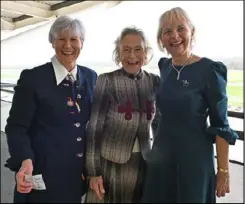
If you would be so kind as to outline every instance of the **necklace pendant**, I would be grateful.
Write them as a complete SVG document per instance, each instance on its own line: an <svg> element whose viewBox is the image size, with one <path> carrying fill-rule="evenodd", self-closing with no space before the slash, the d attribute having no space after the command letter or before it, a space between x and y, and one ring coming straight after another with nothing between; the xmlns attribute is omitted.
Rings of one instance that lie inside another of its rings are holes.
<svg viewBox="0 0 245 204"><path fill-rule="evenodd" d="M179 80L180 76L180 72L178 72L177 76L177 80Z"/></svg>

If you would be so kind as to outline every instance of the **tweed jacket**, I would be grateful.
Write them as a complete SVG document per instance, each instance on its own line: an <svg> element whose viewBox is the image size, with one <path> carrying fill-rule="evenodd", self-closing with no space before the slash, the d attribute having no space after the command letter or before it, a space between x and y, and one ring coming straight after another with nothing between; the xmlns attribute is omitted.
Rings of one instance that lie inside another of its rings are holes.
<svg viewBox="0 0 245 204"><path fill-rule="evenodd" d="M112 72L101 74L98 78L95 89L91 113L91 117L88 125L87 140L86 163L88 175L93 176L101 175L100 164L100 157L113 162L122 164L127 162L130 158L136 137L138 138L141 152L144 159L146 159L148 154L151 150L151 146L154 134L151 134L151 126L156 114L155 97L160 78L157 75L141 70L137 76L129 75L123 68ZM156 123L153 123L154 125L153 131L156 129Z"/></svg>

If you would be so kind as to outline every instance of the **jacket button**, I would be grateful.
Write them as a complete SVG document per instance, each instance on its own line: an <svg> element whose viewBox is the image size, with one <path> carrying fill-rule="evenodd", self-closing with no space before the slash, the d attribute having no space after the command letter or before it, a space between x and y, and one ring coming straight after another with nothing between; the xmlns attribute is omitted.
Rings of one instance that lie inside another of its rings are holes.
<svg viewBox="0 0 245 204"><path fill-rule="evenodd" d="M77 157L79 157L79 158L83 156L83 153L79 153L78 152Z"/></svg>
<svg viewBox="0 0 245 204"><path fill-rule="evenodd" d="M78 128L79 126L80 128L80 123L75 123L74 125Z"/></svg>
<svg viewBox="0 0 245 204"><path fill-rule="evenodd" d="M82 138L81 137L77 137L77 140L78 142L82 140Z"/></svg>

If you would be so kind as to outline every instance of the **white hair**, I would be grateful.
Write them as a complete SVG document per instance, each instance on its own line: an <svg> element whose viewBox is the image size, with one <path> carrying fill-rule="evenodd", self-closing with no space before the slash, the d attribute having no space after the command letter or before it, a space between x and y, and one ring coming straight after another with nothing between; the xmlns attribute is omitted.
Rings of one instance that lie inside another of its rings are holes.
<svg viewBox="0 0 245 204"><path fill-rule="evenodd" d="M150 62L153 57L153 54L152 49L143 31L135 26L131 26L123 29L120 35L115 41L115 49L114 49L112 57L113 57L113 61L118 65L120 64L120 44L123 38L128 35L139 35L142 39L144 46L145 51L146 53L146 57L147 57L144 63L144 65L146 65Z"/></svg>
<svg viewBox="0 0 245 204"><path fill-rule="evenodd" d="M57 35L57 33L62 32L66 30L71 28L73 33L74 34L80 36L81 41L84 41L85 37L85 29L82 22L78 19L72 19L71 17L67 16L61 16L57 18L52 25L49 32L49 41L52 45L55 40Z"/></svg>

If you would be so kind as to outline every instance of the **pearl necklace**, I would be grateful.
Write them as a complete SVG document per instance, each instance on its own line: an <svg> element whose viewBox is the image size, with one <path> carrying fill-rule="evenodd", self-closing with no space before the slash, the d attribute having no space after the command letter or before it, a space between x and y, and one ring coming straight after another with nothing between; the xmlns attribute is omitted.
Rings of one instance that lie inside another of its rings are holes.
<svg viewBox="0 0 245 204"><path fill-rule="evenodd" d="M187 64L190 59L192 58L193 54L191 54L191 55L187 60L184 65L179 69L181 70L176 69L176 68L173 64L172 62L172 67L173 67L176 72L177 70L177 80L179 80L180 76L180 74L183 69Z"/></svg>

